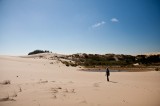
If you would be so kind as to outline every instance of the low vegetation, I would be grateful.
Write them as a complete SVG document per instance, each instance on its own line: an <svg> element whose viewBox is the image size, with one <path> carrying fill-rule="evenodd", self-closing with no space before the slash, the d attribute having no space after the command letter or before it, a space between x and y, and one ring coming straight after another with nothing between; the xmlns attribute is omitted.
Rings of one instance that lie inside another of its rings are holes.
<svg viewBox="0 0 160 106"><path fill-rule="evenodd" d="M0 98L0 102L6 101L10 101L10 99L9 95L3 98Z"/></svg>
<svg viewBox="0 0 160 106"><path fill-rule="evenodd" d="M118 54L106 54L102 55L98 54L91 54L81 53L77 54L67 55L62 55L58 57L57 56L55 57L61 60L61 59L64 61L60 61L67 66L73 66L75 67L79 65L79 66L90 67L101 67L105 66L122 67L138 67L155 66L160 66L160 54L154 55L140 55L134 56L130 55ZM44 50L46 51L40 50L36 50L34 51L29 53L28 55L36 54L41 53L51 53L50 51ZM159 68L158 68L154 70L159 70ZM52 64L51 62L50 64Z"/></svg>
<svg viewBox="0 0 160 106"><path fill-rule="evenodd" d="M68 67L70 66L75 67L78 65L74 63L70 61L71 62L65 61L60 61Z"/></svg>
<svg viewBox="0 0 160 106"><path fill-rule="evenodd" d="M68 59L73 61L75 62L74 64L82 66L88 67L92 67L95 68L93 67L103 66L101 67L106 66L127 67L135 67L142 66L140 67L145 66L143 67L148 66L156 66L160 65L160 55L149 55L151 56L145 55L140 55L134 56L130 55L126 55L120 54L122 55L110 54L101 55L97 54L87 54L83 53L85 54L77 54L69 55L65 57L64 58L64 59ZM72 65L68 62L65 62L63 63L67 65L66 66Z"/></svg>
<svg viewBox="0 0 160 106"><path fill-rule="evenodd" d="M16 101L16 100L10 97L9 98L9 93L6 97L0 98L0 102L11 101ZM16 95L15 98L17 95L16 93Z"/></svg>
<svg viewBox="0 0 160 106"><path fill-rule="evenodd" d="M11 81L9 80L4 80L4 81L0 83L0 84L4 85L11 84Z"/></svg>

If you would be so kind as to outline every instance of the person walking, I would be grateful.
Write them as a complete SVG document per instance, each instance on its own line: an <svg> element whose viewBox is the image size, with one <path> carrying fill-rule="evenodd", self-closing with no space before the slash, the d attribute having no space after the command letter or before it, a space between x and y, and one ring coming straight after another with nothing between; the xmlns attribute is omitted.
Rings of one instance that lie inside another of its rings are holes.
<svg viewBox="0 0 160 106"><path fill-rule="evenodd" d="M108 68L106 70L107 81L109 81L110 72Z"/></svg>

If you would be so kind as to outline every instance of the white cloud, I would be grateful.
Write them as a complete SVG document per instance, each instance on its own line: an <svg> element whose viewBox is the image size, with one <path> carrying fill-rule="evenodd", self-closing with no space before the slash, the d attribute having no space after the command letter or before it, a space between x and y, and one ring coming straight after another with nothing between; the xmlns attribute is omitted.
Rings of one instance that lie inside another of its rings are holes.
<svg viewBox="0 0 160 106"><path fill-rule="evenodd" d="M118 22L120 21L116 18L112 18L111 21L112 22Z"/></svg>
<svg viewBox="0 0 160 106"><path fill-rule="evenodd" d="M92 24L92 28L95 28L100 26L106 23L107 22L103 21L98 23L97 23L93 25Z"/></svg>

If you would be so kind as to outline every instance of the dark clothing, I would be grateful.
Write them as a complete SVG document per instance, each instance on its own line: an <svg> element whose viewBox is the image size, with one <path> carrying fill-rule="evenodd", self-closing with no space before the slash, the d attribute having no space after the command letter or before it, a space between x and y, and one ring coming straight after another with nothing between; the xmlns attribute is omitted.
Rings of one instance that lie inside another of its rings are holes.
<svg viewBox="0 0 160 106"><path fill-rule="evenodd" d="M110 76L110 72L108 68L107 67L106 74L108 76Z"/></svg>
<svg viewBox="0 0 160 106"><path fill-rule="evenodd" d="M109 81L109 76L107 76L107 81Z"/></svg>
<svg viewBox="0 0 160 106"><path fill-rule="evenodd" d="M106 71L107 81L109 81L110 72L108 68L107 69Z"/></svg>

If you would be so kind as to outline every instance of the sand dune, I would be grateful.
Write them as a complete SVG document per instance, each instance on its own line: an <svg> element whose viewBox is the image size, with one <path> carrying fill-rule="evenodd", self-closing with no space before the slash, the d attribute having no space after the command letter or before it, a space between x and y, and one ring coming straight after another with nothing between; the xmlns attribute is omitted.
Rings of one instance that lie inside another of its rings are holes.
<svg viewBox="0 0 160 106"><path fill-rule="evenodd" d="M77 67L67 67L63 64L56 58L54 58L55 54L43 54L41 58L39 58L39 55L18 57L12 56L0 56L0 106L108 106L160 106L160 100L159 102L160 94L160 72L153 71L147 72L115 72L111 73L110 80L112 81L108 82L106 80L105 73L101 72L93 72L77 71L80 69Z"/></svg>

